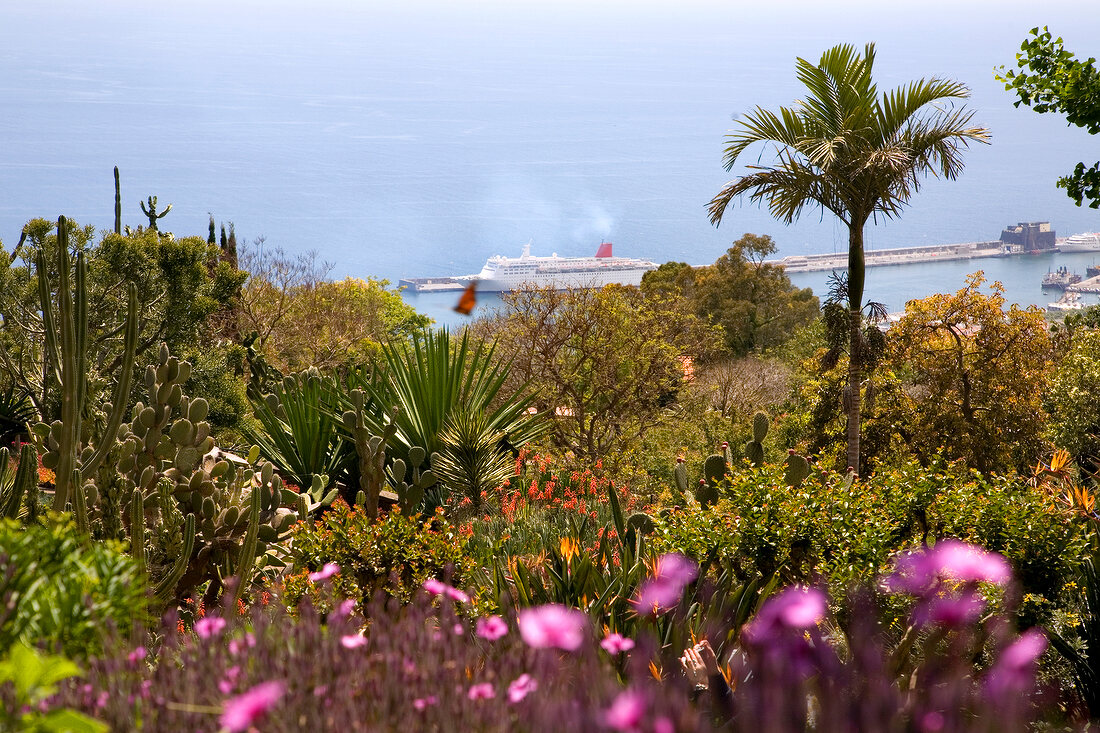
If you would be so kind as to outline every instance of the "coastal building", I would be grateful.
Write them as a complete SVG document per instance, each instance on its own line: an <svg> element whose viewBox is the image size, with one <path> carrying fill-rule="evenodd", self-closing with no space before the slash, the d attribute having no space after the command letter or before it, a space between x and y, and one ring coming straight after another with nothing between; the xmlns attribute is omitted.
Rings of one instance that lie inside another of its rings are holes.
<svg viewBox="0 0 1100 733"><path fill-rule="evenodd" d="M1021 222L1014 226L1008 226L1001 233L1000 240L1006 247L1006 252L1019 247L1022 252L1036 252L1055 249L1056 243L1056 232L1050 228L1050 222Z"/></svg>

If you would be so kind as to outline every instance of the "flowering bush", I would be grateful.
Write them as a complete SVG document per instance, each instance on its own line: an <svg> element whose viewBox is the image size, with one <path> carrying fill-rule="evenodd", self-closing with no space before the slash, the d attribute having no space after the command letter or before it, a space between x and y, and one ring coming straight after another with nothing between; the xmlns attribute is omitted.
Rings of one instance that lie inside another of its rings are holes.
<svg viewBox="0 0 1100 733"><path fill-rule="evenodd" d="M450 585L432 583L408 606L381 594L364 609L370 625L347 603L335 603L324 621L307 600L293 619L278 604L254 608L249 618L231 618L214 633L177 633L169 617L162 645L153 658L131 652L92 661L85 679L70 682L43 704L43 710L71 708L104 721L116 730L175 731L244 731L255 725L267 733L308 730L639 731L661 733L683 730L777 731L932 730L1023 732L1045 710L1035 682L1035 666L1047 643L1036 629L1018 635L1003 615L926 617L919 608L950 596L968 609L979 583L1009 584L1005 560L968 545L945 543L928 552L903 557L884 585L915 600L911 643L922 644L925 652L911 662L906 650L885 646L865 592L846 625L829 619L827 595L819 588L792 586L770 598L744 630L740 650L722 657L709 694L694 700L687 678L678 673L680 645L665 646L645 630L635 638L598 634L586 615L557 605L534 607L491 623L505 625L504 633L481 634L491 622L468 623L456 611L464 596ZM665 557L651 581L685 589L696 570L687 559ZM987 664L974 666L984 652Z"/></svg>
<svg viewBox="0 0 1100 733"><path fill-rule="evenodd" d="M331 583L341 596L367 601L379 590L406 603L425 580L450 573L453 581L463 581L471 564L463 552L463 540L440 512L428 519L404 515L396 508L372 522L361 509L337 500L323 518L311 523L300 523L292 529L292 568L283 582L286 602L292 607L323 582ZM328 566L338 566L341 570L338 574L326 572Z"/></svg>

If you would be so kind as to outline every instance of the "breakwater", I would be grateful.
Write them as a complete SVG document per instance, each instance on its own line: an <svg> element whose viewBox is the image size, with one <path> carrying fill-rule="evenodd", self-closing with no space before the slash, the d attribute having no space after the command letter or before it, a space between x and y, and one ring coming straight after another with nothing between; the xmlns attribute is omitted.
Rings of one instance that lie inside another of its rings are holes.
<svg viewBox="0 0 1100 733"><path fill-rule="evenodd" d="M918 246L886 249L868 250L864 254L866 267L923 263L1005 256L1022 253L1022 250L995 240L991 241L951 244ZM847 251L842 253L799 255L787 256L777 260L769 260L768 264L782 265L788 273L816 272L847 269L848 261Z"/></svg>

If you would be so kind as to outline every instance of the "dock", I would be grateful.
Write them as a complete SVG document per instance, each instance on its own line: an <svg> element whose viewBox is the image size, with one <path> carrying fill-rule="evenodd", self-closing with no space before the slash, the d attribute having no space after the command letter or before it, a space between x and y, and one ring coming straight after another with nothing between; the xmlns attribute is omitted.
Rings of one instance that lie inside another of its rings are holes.
<svg viewBox="0 0 1100 733"><path fill-rule="evenodd" d="M1095 294L1100 293L1100 275L1083 280L1073 285L1066 286L1066 292L1087 293L1091 293Z"/></svg>
<svg viewBox="0 0 1100 733"><path fill-rule="evenodd" d="M440 292L464 290L469 283L468 279L463 279L452 277L429 277L425 278L408 278L399 280L398 285L417 293L424 292Z"/></svg>
<svg viewBox="0 0 1100 733"><path fill-rule="evenodd" d="M1008 249L1001 241L986 241L954 244L919 246L872 250L866 250L864 254L866 267L881 266L1006 256L1018 252ZM797 273L848 269L848 253L844 252L831 254L794 255L775 260L769 260L768 264L782 265L788 273Z"/></svg>

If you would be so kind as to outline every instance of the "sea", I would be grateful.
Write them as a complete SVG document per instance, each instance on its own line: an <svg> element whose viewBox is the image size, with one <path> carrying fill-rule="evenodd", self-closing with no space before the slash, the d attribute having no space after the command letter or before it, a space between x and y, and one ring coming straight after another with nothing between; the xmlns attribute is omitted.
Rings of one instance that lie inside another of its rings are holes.
<svg viewBox="0 0 1100 733"><path fill-rule="evenodd" d="M845 251L848 233L832 215L807 208L796 223L783 226L757 205L737 204L716 228L707 219L706 204L741 168L728 172L722 166L724 137L745 111L791 104L800 96L794 60L814 59L835 43L876 44L876 78L881 90L933 75L967 83L975 121L991 129L992 144L971 146L958 181L927 180L900 218L869 224L865 238L870 249L997 239L1006 224L1048 220L1060 236L1100 230L1100 210L1076 207L1054 183L1079 161L1100 160L1100 139L1054 115L1016 107L993 69L1011 64L1030 28L1047 25L1079 57L1100 56L1100 15L1093 0L1034 2L929 2L919 6L867 1L746 3L739 0L452 0L448 2L233 0L152 3L133 0L5 0L0 10L0 240L10 249L28 218L66 216L104 230L113 225L113 165L121 170L124 224L145 223L138 204L152 194L173 207L160 226L179 235L205 234L209 217L234 225L239 239L296 254L313 250L332 265L332 277L388 278L473 274L493 254L517 256L528 241L535 255L590 256L602 240L614 241L616 254L700 265L715 261L743 233L768 234L783 255ZM975 268L1003 284L1010 302L1043 305L1057 297L1038 288L1042 274L1063 264L1080 271L1095 258L1087 254L1006 258L874 268L868 274L868 297L898 312L909 299L957 289ZM447 326L464 322L450 310L455 294L405 295L410 303ZM794 283L824 293L827 273L794 274ZM771 151L763 148L746 163L770 162ZM500 302L485 296L478 313Z"/></svg>

